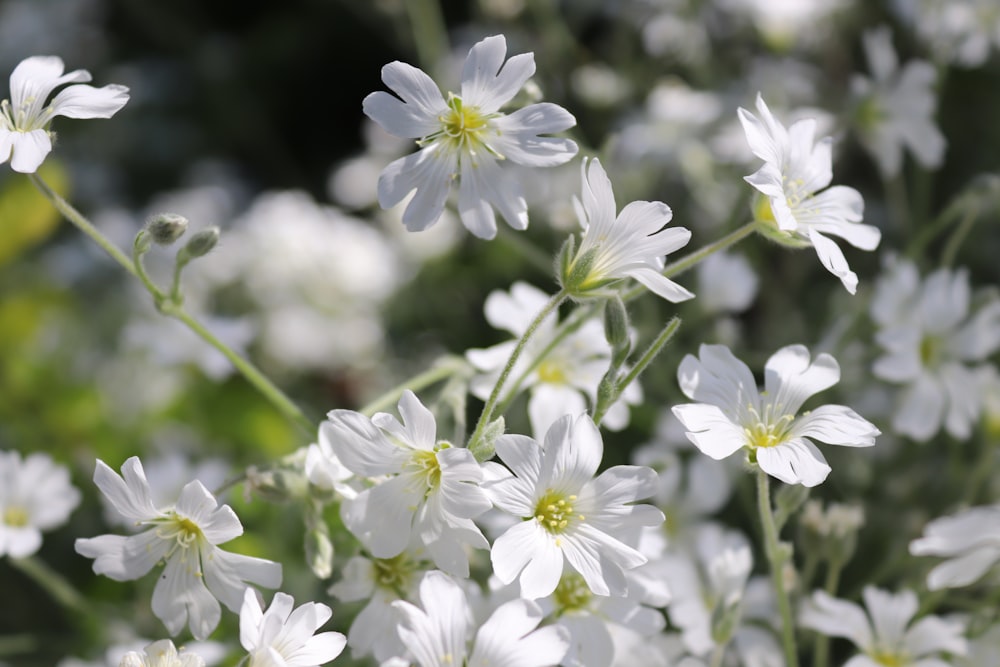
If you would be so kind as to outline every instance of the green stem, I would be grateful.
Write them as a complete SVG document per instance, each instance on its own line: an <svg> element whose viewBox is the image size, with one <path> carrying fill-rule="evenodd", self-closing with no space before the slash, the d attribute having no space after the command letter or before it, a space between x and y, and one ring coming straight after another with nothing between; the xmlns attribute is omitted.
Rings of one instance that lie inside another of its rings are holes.
<svg viewBox="0 0 1000 667"><path fill-rule="evenodd" d="M249 361L238 354L214 335L203 325L183 309L178 300L167 300L160 289L142 271L140 259L134 262L108 239L68 202L52 190L44 180L35 173L28 176L34 184L68 220L100 246L129 273L141 281L150 292L161 312L182 322L199 337L222 353L246 379L286 417L312 438L315 433L315 424L274 384Z"/></svg>
<svg viewBox="0 0 1000 667"><path fill-rule="evenodd" d="M892 177L882 179L891 216L901 236L905 237L909 233L910 219L909 198L902 170L898 174Z"/></svg>
<svg viewBox="0 0 1000 667"><path fill-rule="evenodd" d="M772 580L775 591L782 622L782 642L786 667L798 667L798 658L795 640L793 619L788 595L785 589L783 572L785 561L784 551L779 542L779 538L774 519L770 498L769 477L762 469L757 471L757 481L758 508L765 541L765 551L770 565Z"/></svg>
<svg viewBox="0 0 1000 667"><path fill-rule="evenodd" d="M405 390L417 391L454 375L468 367L462 358L456 357L449 357L427 370L406 380L402 383L385 392L361 408L358 412L369 417L378 412L391 407L396 404Z"/></svg>
<svg viewBox="0 0 1000 667"><path fill-rule="evenodd" d="M16 635L0 635L0 657L31 653L37 651L39 642L33 635L25 634L20 634Z"/></svg>
<svg viewBox="0 0 1000 667"><path fill-rule="evenodd" d="M829 656L829 636L822 634L818 634L815 642L814 649L812 667L827 667ZM828 564L827 572L824 587L825 592L832 596L836 596L839 585L839 580L843 565L839 560L831 560Z"/></svg>
<svg viewBox="0 0 1000 667"><path fill-rule="evenodd" d="M758 228L759 223L754 220L736 229L720 239L703 247L676 261L666 266L661 273L668 278L676 276L690 269L711 255L735 244L755 232ZM623 300L628 301L640 295L646 288L642 286L637 286L623 294Z"/></svg>
<svg viewBox="0 0 1000 667"><path fill-rule="evenodd" d="M599 405L595 407L594 420L595 424L600 424L606 412L620 395L648 366L675 334L681 323L681 319L675 316L667 324L657 337L649 346L627 375L616 383L615 395L607 400L599 401Z"/></svg>
<svg viewBox="0 0 1000 667"><path fill-rule="evenodd" d="M449 49L448 35L443 15L437 0L408 0L403 3L407 11L410 21L414 43L419 61L423 70L429 73L435 73Z"/></svg>
<svg viewBox="0 0 1000 667"><path fill-rule="evenodd" d="M141 232L133 247L132 256L132 262L135 269L135 274L153 297L158 309L163 301L164 295L155 283L150 278L145 269L142 257L143 253L140 249L139 244L139 240L145 232Z"/></svg>
<svg viewBox="0 0 1000 667"><path fill-rule="evenodd" d="M552 314L568 296L564 289L554 294L548 302L530 324L517 343L502 371L485 404L469 442L470 449L475 447L492 418L504 385L528 342L541 324Z"/></svg>
<svg viewBox="0 0 1000 667"><path fill-rule="evenodd" d="M717 644L713 650L709 667L722 667L726 649L725 644Z"/></svg>
<svg viewBox="0 0 1000 667"><path fill-rule="evenodd" d="M954 262L956 256L961 245L977 221L979 210L978 206L970 205L959 225L952 233L948 239L942 252L941 263L942 267L950 267Z"/></svg>
<svg viewBox="0 0 1000 667"><path fill-rule="evenodd" d="M70 582L42 561L33 556L22 558L9 558L8 562L33 580L55 600L69 611L90 618L94 612L90 607L85 598L74 588Z"/></svg>

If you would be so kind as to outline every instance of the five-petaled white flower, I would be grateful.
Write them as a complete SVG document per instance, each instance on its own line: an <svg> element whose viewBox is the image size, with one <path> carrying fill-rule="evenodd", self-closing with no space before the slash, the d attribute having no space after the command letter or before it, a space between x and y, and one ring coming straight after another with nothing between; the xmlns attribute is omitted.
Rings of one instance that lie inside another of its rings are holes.
<svg viewBox="0 0 1000 667"><path fill-rule="evenodd" d="M646 563L646 557L622 540L644 527L662 524L664 513L649 504L630 504L656 492L656 472L644 466L615 466L594 477L604 453L600 432L588 414L575 417L568 415L555 422L545 436L544 445L523 435L503 435L495 443L497 454L510 470L494 462L483 465L489 480L483 484L497 508L524 519L495 540L491 554L494 572L507 585L519 576L522 596L531 600L547 596L555 590L564 572L564 561L582 577L595 594L623 596L628 593L625 572Z"/></svg>
<svg viewBox="0 0 1000 667"><path fill-rule="evenodd" d="M476 236L491 240L497 232L494 206L514 229L525 229L529 221L521 184L499 164L503 160L531 167L548 167L565 163L577 153L577 145L572 140L539 135L561 132L575 125L575 118L563 108L551 103L532 104L508 115L499 110L513 98L535 71L533 53L515 55L505 62L506 42L502 34L484 39L471 48L462 71L461 96L450 92L446 100L433 80L421 70L396 60L382 69L382 81L399 97L380 91L368 95L363 102L363 111L392 135L418 139L421 150L391 163L378 178L378 201L384 209L400 203L415 188L416 193L403 214L403 222L410 231L424 230L441 217L453 181L459 179L458 208L463 224Z"/></svg>
<svg viewBox="0 0 1000 667"><path fill-rule="evenodd" d="M925 525L923 536L911 542L909 548L911 554L918 556L939 556L947 559L929 571L926 584L930 590L968 586L975 582L1000 562L1000 505L971 507L957 514L936 519Z"/></svg>
<svg viewBox="0 0 1000 667"><path fill-rule="evenodd" d="M965 655L967 648L964 623L931 615L923 617L911 624L918 611L918 598L912 591L904 590L895 594L867 585L862 593L868 615L855 603L835 598L822 591L817 591L804 603L800 616L801 625L832 637L843 637L852 641L862 652L845 663L845 667L946 667L953 663L943 658L941 654Z"/></svg>
<svg viewBox="0 0 1000 667"><path fill-rule="evenodd" d="M536 630L544 615L536 603L523 599L512 600L499 606L477 631L470 652L468 638L470 634L471 611L462 588L444 573L433 570L425 575L419 586L419 606L401 600L392 603L399 617L397 633L419 667L543 667L557 665L566 653L569 646L568 632L560 626L547 626ZM408 665L408 661L396 660L387 664Z"/></svg>
<svg viewBox="0 0 1000 667"><path fill-rule="evenodd" d="M574 197L574 206L584 231L580 244L572 258L562 258L561 284L571 295L581 297L603 294L609 285L623 279L633 278L662 298L675 303L692 298L691 292L662 275L664 256L686 245L692 233L683 227L665 228L672 218L672 210L662 202L635 201L630 203L618 214L611 182L599 160L595 158L582 164L582 203Z"/></svg>
<svg viewBox="0 0 1000 667"><path fill-rule="evenodd" d="M182 650L178 651L171 640L166 639L153 642L148 645L141 651L130 651L124 655L119 663L119 667L204 667L205 663L203 658L199 655Z"/></svg>
<svg viewBox="0 0 1000 667"><path fill-rule="evenodd" d="M83 119L94 118L110 118L129 101L128 87L112 84L99 88L79 83L91 80L91 75L86 70L76 70L63 75L64 63L58 56L34 56L21 61L10 76L10 99L0 103L0 164L11 158L11 167L17 172L34 173L52 149L52 135L49 125L55 116ZM61 90L47 107L44 103L55 88L68 83L76 84Z"/></svg>
<svg viewBox="0 0 1000 667"><path fill-rule="evenodd" d="M33 453L23 459L18 451L0 452L0 556L8 555L14 558L23 558L36 552L42 544L42 531L54 528L64 523L80 501L80 493L71 483L68 469L54 463L48 455L43 453Z"/></svg>
<svg viewBox="0 0 1000 667"><path fill-rule="evenodd" d="M673 406L673 412L688 430L687 437L705 454L715 459L724 459L744 447L762 470L786 483L812 487L824 481L831 469L810 437L831 444L859 447L872 446L880 431L850 408L840 405L823 405L799 417L797 413L807 398L839 382L840 370L836 360L828 354L819 354L811 363L809 351L802 345L785 346L771 356L765 366L765 391L760 392L750 369L724 345L701 345L698 358L688 354L678 369L679 383L684 394L698 403Z"/></svg>
<svg viewBox="0 0 1000 667"><path fill-rule="evenodd" d="M765 196L755 208L755 218L763 224L762 230L770 237L783 244L802 247L813 245L823 266L839 278L850 293L856 293L858 276L851 271L841 250L827 235L838 236L857 248L873 251L880 243L881 234L878 228L861 223L864 205L861 194L853 188L845 186L828 186L832 179L832 140L829 136L815 142L816 121L811 118L799 120L786 129L771 113L759 93L755 104L761 118L742 108L737 111L752 153L766 162L756 173L745 177L746 181Z"/></svg>
<svg viewBox="0 0 1000 667"><path fill-rule="evenodd" d="M98 459L94 476L95 483L117 511L147 530L132 536L105 535L76 541L76 551L87 558L94 558L93 570L117 581L133 580L143 576L159 563L164 562L165 568L156 585L152 599L152 611L175 636L187 622L195 638L204 639L216 628L221 616L220 601L236 613L240 608L247 582L274 588L281 583L281 565L267 560L229 553L216 547L242 534L243 529L234 511L227 505L219 506L215 497L196 479L183 488L175 505L159 509L153 505L150 488L138 457L130 457L122 466L122 477Z"/></svg>
<svg viewBox="0 0 1000 667"><path fill-rule="evenodd" d="M344 635L338 632L314 633L333 616L330 607L322 603L308 602L294 609L294 598L282 592L276 592L270 605L265 611L256 591L247 587L240 612L240 643L248 653L247 667L317 667L325 664L340 655L346 643Z"/></svg>
<svg viewBox="0 0 1000 667"><path fill-rule="evenodd" d="M437 440L435 417L410 390L402 394L398 406L403 423L387 413L378 413L371 419L350 410L334 410L328 413L329 441L335 454L345 467L361 477L371 478L375 485L360 492L356 498L343 502L342 511L346 525L375 558L385 559L397 556L413 542L427 549L436 566L457 576L469 576L466 547L487 549L489 544L471 519L490 509L490 501L478 485L484 474L470 450Z"/></svg>

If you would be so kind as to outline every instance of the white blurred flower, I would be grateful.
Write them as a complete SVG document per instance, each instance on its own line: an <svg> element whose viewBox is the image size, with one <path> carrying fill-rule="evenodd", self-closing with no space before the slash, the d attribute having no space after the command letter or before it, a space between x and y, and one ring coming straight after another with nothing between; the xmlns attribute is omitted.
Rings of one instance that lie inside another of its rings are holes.
<svg viewBox="0 0 1000 667"><path fill-rule="evenodd" d="M247 667L318 667L331 661L341 653L346 643L345 636L338 632L315 632L333 616L330 607L322 603L308 602L294 608L294 598L282 592L275 593L270 606L265 610L256 592L251 588L246 588L240 612L240 643L248 653Z"/></svg>
<svg viewBox="0 0 1000 667"><path fill-rule="evenodd" d="M986 62L992 49L1000 47L1000 6L993 0L896 0L893 4L905 20L915 25L917 34L927 43L937 60L965 67L978 67Z"/></svg>
<svg viewBox="0 0 1000 667"><path fill-rule="evenodd" d="M450 92L447 101L431 78L421 70L395 60L382 69L382 81L399 97L380 91L368 95L363 102L364 112L393 135L417 139L422 150L391 163L379 177L378 198L383 209L397 205L412 190L417 190L403 217L403 224L412 231L421 231L439 220L454 180L458 180L458 208L463 224L475 235L488 240L496 235L495 207L512 227L523 230L528 224L527 208L519 184L499 163L505 160L533 167L550 167L567 162L578 152L572 140L540 136L565 130L575 125L575 119L563 108L551 103L532 104L508 115L498 111L513 98L535 71L533 53L515 55L505 62L506 40L501 34L480 41L471 48L462 71L461 96Z"/></svg>
<svg viewBox="0 0 1000 667"><path fill-rule="evenodd" d="M933 121L937 103L934 87L938 73L931 64L923 61L911 61L900 69L889 27L883 27L864 33L863 43L872 78L857 74L851 80L851 90L859 109L856 120L862 143L874 157L884 177L895 177L901 170L904 145L924 168L935 168L941 165L946 145L945 139Z"/></svg>
<svg viewBox="0 0 1000 667"><path fill-rule="evenodd" d="M885 353L874 362L873 371L879 378L906 386L893 420L893 429L916 440L925 441L937 433L943 424L946 431L954 437L964 439L968 437L983 408L985 387L993 378L987 359L1000 348L1000 299L991 297L975 311L971 312L971 290L967 270L939 269L920 281L916 266L901 259L888 273L878 280L871 308L872 318L882 326L875 337Z"/></svg>
<svg viewBox="0 0 1000 667"><path fill-rule="evenodd" d="M110 118L129 101L128 87L112 84L99 88L80 83L92 80L90 73L84 70L76 70L63 75L64 64L61 58L54 56L34 56L23 60L13 71L10 77L10 100L4 99L0 104L0 163L11 159L11 169L24 173L34 173L52 149L52 133L48 127L55 116L84 119L93 118ZM69 86L58 93L49 105L44 105L54 89L68 83L78 84Z"/></svg>
<svg viewBox="0 0 1000 667"><path fill-rule="evenodd" d="M483 466L488 480L483 486L497 507L523 520L497 538L490 553L495 575L506 585L519 578L522 596L534 600L554 592L567 566L582 576L590 590L599 595L625 596L628 589L625 572L646 562L646 557L621 540L625 533L638 531L641 527L661 524L664 514L648 504L631 504L654 493L656 473L651 469L637 466L615 466L594 477L604 453L600 432L586 413L578 417L564 416L548 430L543 444L522 435L502 435L496 442L496 452L507 468L491 461Z"/></svg>
<svg viewBox="0 0 1000 667"><path fill-rule="evenodd" d="M926 583L930 590L968 586L978 580L1000 561L1000 505L971 507L954 515L935 519L926 525L923 536L910 543L910 553L916 556L937 556L947 558L929 572Z"/></svg>
<svg viewBox="0 0 1000 667"><path fill-rule="evenodd" d="M685 395L699 403L674 406L673 412L688 430L687 436L704 454L721 460L744 448L763 471L787 483L813 487L824 481L831 469L811 438L832 444L856 447L871 447L880 431L849 407L838 405L825 405L798 416L803 403L811 396L838 383L840 372L836 360L828 354L821 354L811 361L809 351L802 345L785 346L772 355L765 365L765 389L761 393L749 368L724 346L702 344L697 357L686 355L678 370L679 383Z"/></svg>
<svg viewBox="0 0 1000 667"><path fill-rule="evenodd" d="M0 556L7 555L13 558L23 558L34 554L42 545L42 531L50 530L64 523L79 503L81 496L79 490L72 486L68 469L55 463L46 453L33 453L22 459L19 451L0 451Z"/></svg>
<svg viewBox="0 0 1000 667"><path fill-rule="evenodd" d="M967 648L964 623L929 615L912 622L918 611L918 598L912 591L904 590L895 594L867 585L863 592L867 614L855 603L835 598L822 591L817 591L804 603L799 616L800 625L832 637L843 637L852 641L862 652L848 662L853 667L927 667L948 665L941 654L965 655Z"/></svg>
<svg viewBox="0 0 1000 667"><path fill-rule="evenodd" d="M192 481L183 488L175 505L156 509L141 463L137 457L130 457L122 466L122 478L98 459L94 476L95 483L119 513L147 530L132 536L105 535L76 541L76 552L94 560L93 570L117 581L133 580L143 576L159 563L165 563L164 571L157 581L152 600L152 612L163 621L170 633L176 636L187 622L195 639L204 639L215 629L221 617L220 601L234 612L240 610L247 581L274 588L281 582L281 565L270 561L226 552L216 547L242 534L243 529L234 511L227 505L219 506L214 496L198 481Z"/></svg>
<svg viewBox="0 0 1000 667"><path fill-rule="evenodd" d="M199 655L182 650L178 651L171 640L166 639L153 642L145 647L143 651L130 651L123 656L118 667L204 667L205 662Z"/></svg>
<svg viewBox="0 0 1000 667"><path fill-rule="evenodd" d="M739 313L749 308L756 296L759 282L757 275L743 255L720 252L711 255L697 265L698 295L698 303L707 313Z"/></svg>
<svg viewBox="0 0 1000 667"><path fill-rule="evenodd" d="M836 236L863 250L875 250L882 236L878 228L861 223L864 205L861 195L856 189L845 186L828 186L832 179L832 138L815 140L816 122L812 119L798 120L787 129L774 118L760 94L755 102L760 118L740 107L738 114L752 152L766 162L756 173L745 177L746 181L765 196L755 208L755 218L765 224L764 232L779 242L795 246L813 246L823 266L839 278L850 293L855 293L858 281L857 275L851 271L841 250L827 235Z"/></svg>

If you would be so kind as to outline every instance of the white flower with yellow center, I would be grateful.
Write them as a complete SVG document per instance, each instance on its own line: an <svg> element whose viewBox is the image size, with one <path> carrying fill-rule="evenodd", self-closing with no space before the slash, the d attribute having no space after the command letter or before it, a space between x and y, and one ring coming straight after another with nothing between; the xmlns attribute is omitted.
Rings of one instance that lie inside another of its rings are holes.
<svg viewBox="0 0 1000 667"><path fill-rule="evenodd" d="M196 654L177 650L172 641L168 640L160 640L151 643L141 651L130 651L124 655L119 663L119 667L205 667L205 662L202 657Z"/></svg>
<svg viewBox="0 0 1000 667"><path fill-rule="evenodd" d="M815 141L816 121L810 118L797 121L787 129L775 119L759 94L755 102L760 118L740 107L738 114L752 152L766 162L756 173L745 177L746 181L764 195L755 207L754 214L768 236L785 245L802 247L813 246L823 266L839 278L850 293L855 293L858 282L857 275L851 271L841 250L827 235L836 236L863 250L874 250L880 242L881 234L878 228L862 223L864 204L861 194L853 188L845 186L828 187L832 179L832 139L828 137Z"/></svg>
<svg viewBox="0 0 1000 667"><path fill-rule="evenodd" d="M565 163L578 152L574 141L540 135L561 132L575 125L575 118L560 106L549 103L532 104L508 115L500 111L535 72L533 53L515 55L505 62L506 39L499 34L485 39L472 46L462 70L461 94L449 93L447 100L427 73L396 60L382 68L382 81L399 97L380 91L368 95L363 102L363 111L393 136L418 139L421 150L391 163L381 174L378 183L378 200L383 209L395 206L416 190L403 215L403 224L411 231L420 231L435 223L441 216L453 182L458 179L458 208L463 224L478 237L489 239L496 235L495 207L511 227L524 230L528 225L527 206L520 183L500 163L505 160L529 167L548 167Z"/></svg>
<svg viewBox="0 0 1000 667"><path fill-rule="evenodd" d="M178 634L187 622L195 639L204 639L216 628L221 616L220 601L235 613L239 611L248 582L274 588L281 583L281 565L270 561L226 552L216 546L242 535L243 529L234 511L227 505L219 506L214 496L198 481L192 481L183 488L175 505L159 509L153 505L150 488L138 457L130 457L122 466L122 477L101 461L97 460L94 481L116 511L145 531L132 536L105 535L76 541L76 552L94 560L93 571L119 581L129 581L143 576L159 563L165 563L164 571L157 581L152 600L152 610L172 635Z"/></svg>
<svg viewBox="0 0 1000 667"><path fill-rule="evenodd" d="M42 545L42 531L52 529L64 523L80 501L80 493L70 482L69 469L54 463L46 453L33 453L23 459L18 451L0 451L0 556L6 555L16 558L23 558L36 552Z"/></svg>
<svg viewBox="0 0 1000 667"><path fill-rule="evenodd" d="M340 655L346 643L344 635L338 632L315 632L333 616L330 607L321 603L309 602L294 608L294 599L289 595L279 592L275 594L270 606L265 610L255 591L247 587L240 613L240 643L248 653L246 667L317 667L324 665Z"/></svg>
<svg viewBox="0 0 1000 667"><path fill-rule="evenodd" d="M825 405L799 416L798 412L807 398L839 382L840 370L836 360L828 354L821 354L811 361L809 352L802 344L780 348L765 364L765 390L761 393L749 368L722 345L701 345L698 358L688 354L678 369L679 383L684 394L698 403L673 406L673 412L687 429L687 437L706 455L719 460L745 448L751 461L757 463L763 471L789 484L817 485L825 480L831 469L811 438L832 444L856 447L872 446L880 431L850 408L840 405Z"/></svg>
<svg viewBox="0 0 1000 667"><path fill-rule="evenodd" d="M591 591L599 595L625 596L628 591L625 572L646 563L646 557L623 541L643 527L663 523L663 513L651 505L631 504L656 492L656 471L638 466L615 466L594 477L604 454L600 432L587 414L575 418L568 415L555 422L545 436L544 445L523 435L503 435L496 442L496 452L508 469L493 462L484 465L489 481L483 484L497 508L524 519L495 540L491 554L494 572L504 584L519 578L522 596L531 599L546 597L556 589L567 564L582 577Z"/></svg>
<svg viewBox="0 0 1000 667"><path fill-rule="evenodd" d="M488 542L471 519L490 509L490 501L478 485L484 473L470 451L436 439L436 423L433 414L408 390L401 396L398 406L403 422L385 413L379 413L370 419L354 411L334 410L328 413L328 439L336 456L346 468L358 476L369 479L375 484L343 504L342 511L346 525L375 558L386 559L398 556L413 542L425 548L438 568L460 576L469 576L467 547L488 549Z"/></svg>
<svg viewBox="0 0 1000 667"><path fill-rule="evenodd" d="M79 83L91 80L91 75L86 70L76 70L63 75L64 63L58 56L34 56L21 61L10 76L10 100L0 101L0 164L11 158L11 166L15 171L34 174L52 148L53 133L48 129L52 119L57 116L82 119L97 118L110 118L129 101L128 89L124 86L112 84L99 88ZM60 91L48 106L44 105L54 89L68 83L76 83Z"/></svg>

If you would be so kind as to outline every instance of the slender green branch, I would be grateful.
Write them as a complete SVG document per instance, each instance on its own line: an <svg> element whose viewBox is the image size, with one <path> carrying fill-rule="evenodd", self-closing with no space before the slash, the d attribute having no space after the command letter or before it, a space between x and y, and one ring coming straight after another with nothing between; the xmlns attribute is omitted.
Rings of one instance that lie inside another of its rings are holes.
<svg viewBox="0 0 1000 667"><path fill-rule="evenodd" d="M68 611L90 617L94 613L87 601L73 586L69 581L42 561L34 556L29 556L24 558L9 558L8 562L30 578L48 593L51 597Z"/></svg>
<svg viewBox="0 0 1000 667"><path fill-rule="evenodd" d="M388 390L361 408L359 412L369 417L378 412L391 407L396 403L405 390L417 391L440 381L446 379L467 368L465 361L458 357L449 357L437 363L429 369L406 380L402 383Z"/></svg>
<svg viewBox="0 0 1000 667"><path fill-rule="evenodd" d="M949 237L942 252L941 263L942 267L950 267L953 263L960 247L977 221L979 212L979 207L974 205L970 205L958 226Z"/></svg>
<svg viewBox="0 0 1000 667"><path fill-rule="evenodd" d="M130 274L140 280L150 292L161 312L182 322L198 336L221 352L248 381L286 417L312 438L315 432L315 423L310 419L276 386L249 361L238 354L213 334L183 308L177 300L168 299L140 268L141 260L134 262L98 230L90 221L59 195L36 173L28 176L34 184L66 218L101 247Z"/></svg>
<svg viewBox="0 0 1000 667"><path fill-rule="evenodd" d="M844 564L838 559L833 559L828 562L826 577L824 587L825 592L832 596L836 596L839 585L840 576ZM816 640L814 647L812 667L827 667L829 656L829 636L824 634L818 634Z"/></svg>
<svg viewBox="0 0 1000 667"><path fill-rule="evenodd" d="M772 578L782 622L782 642L786 667L798 667L798 658L795 640L795 631L789 598L785 586L783 570L785 563L785 554L779 542L779 538L774 519L770 496L769 476L762 470L757 471L757 481L758 508L765 541L765 552L769 561Z"/></svg>
<svg viewBox="0 0 1000 667"><path fill-rule="evenodd" d="M711 655L711 659L709 667L722 667L727 645L723 644L717 644L713 650Z"/></svg>
<svg viewBox="0 0 1000 667"><path fill-rule="evenodd" d="M493 416L500 396L504 386L512 370L519 359L527 343L532 337L538 328L559 306L568 296L564 289L556 293L548 302L530 324L517 343L502 371L492 391L485 404L469 442L470 448L477 443Z"/></svg>
<svg viewBox="0 0 1000 667"><path fill-rule="evenodd" d="M444 54L448 53L449 45L447 30L441 8L437 0L408 0L403 3L406 8L410 21L414 43L421 66L425 71L433 73L441 66Z"/></svg>

